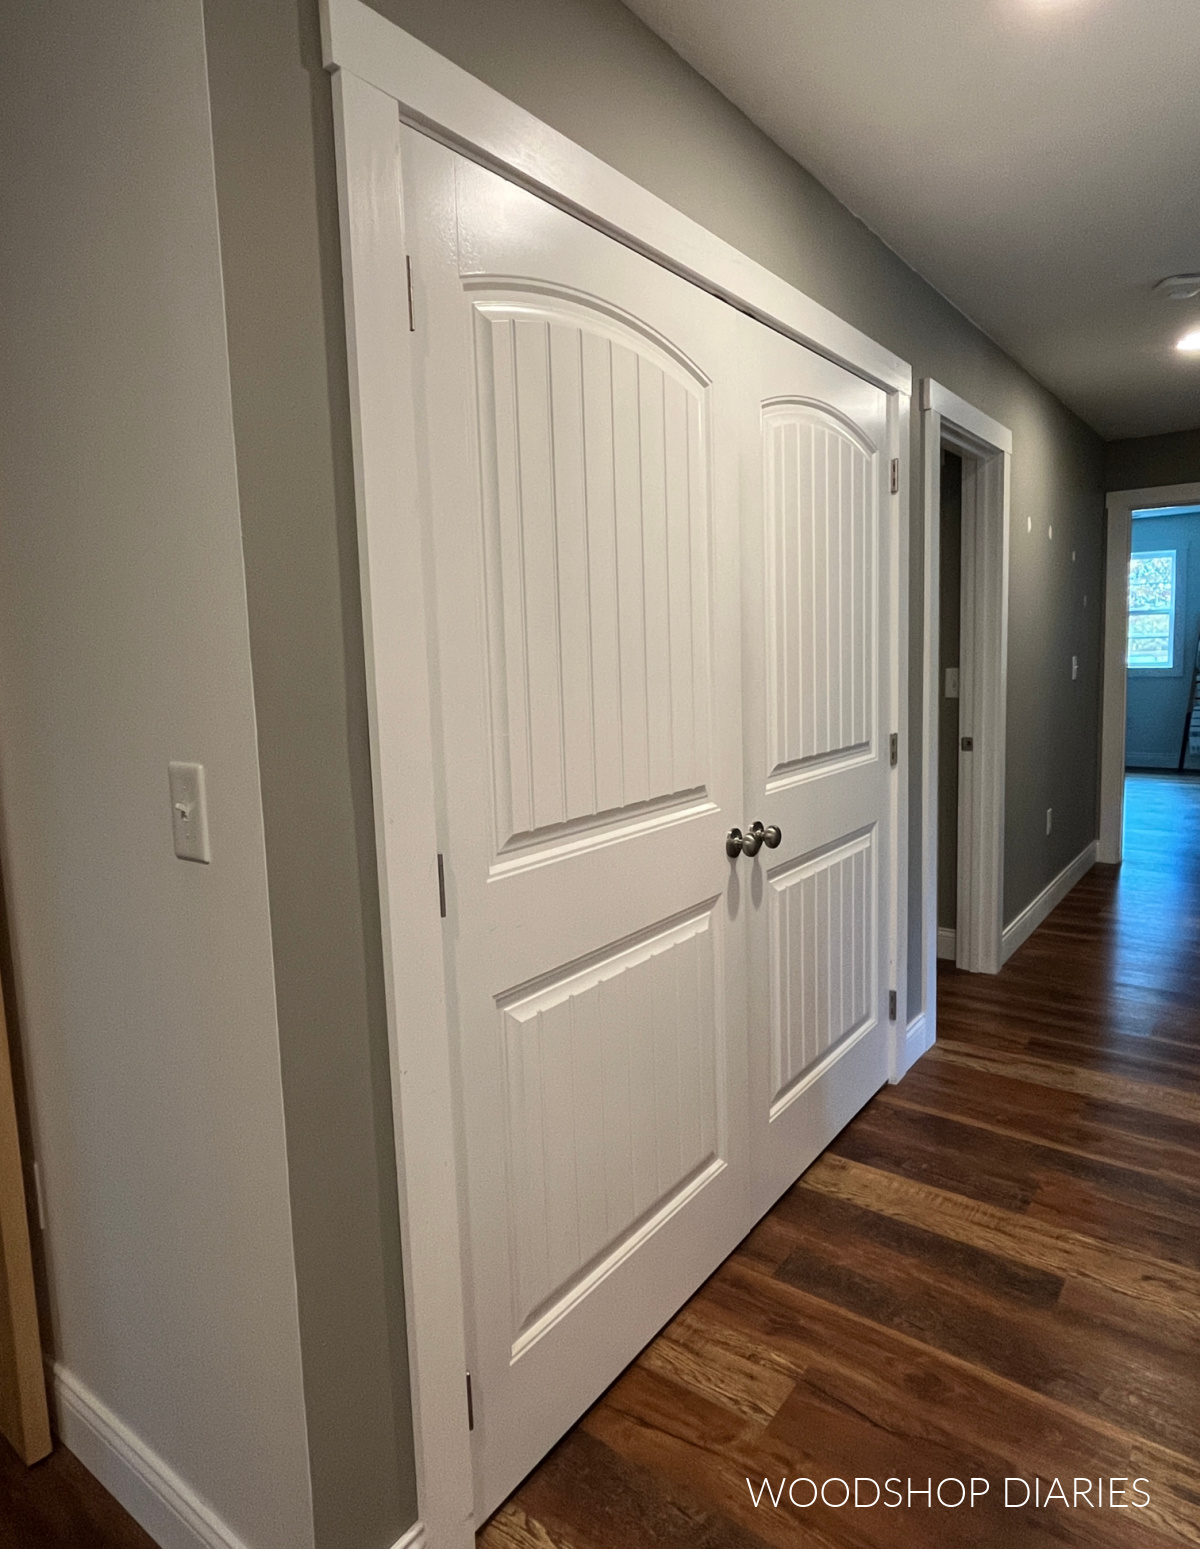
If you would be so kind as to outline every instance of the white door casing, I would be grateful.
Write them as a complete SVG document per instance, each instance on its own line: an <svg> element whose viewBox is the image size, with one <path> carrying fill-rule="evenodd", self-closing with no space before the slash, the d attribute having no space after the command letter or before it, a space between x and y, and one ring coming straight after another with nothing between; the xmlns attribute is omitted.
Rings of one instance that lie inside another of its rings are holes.
<svg viewBox="0 0 1200 1549"><path fill-rule="evenodd" d="M429 342L409 329L403 282L406 245L397 196L402 183L398 116L541 194L655 261L883 386L889 395L891 455L904 448L911 374L903 363L776 277L428 49L357 0L322 0L326 63L334 72L334 94L370 717L411 1368L419 1508L428 1549L468 1549L473 1529L466 1395L460 1176L449 1097L456 1052L448 1036L436 901L439 822L428 693L430 575L420 538L429 496L418 477L414 448L422 432L422 405L413 399L414 362ZM905 628L906 477L901 457L899 559L890 576L899 635ZM903 899L904 825L893 823L893 893ZM903 984L903 918L890 970ZM904 1069L903 1050L892 1037L892 1076ZM904 800L903 764L892 805ZM902 679L895 705L904 715Z"/></svg>

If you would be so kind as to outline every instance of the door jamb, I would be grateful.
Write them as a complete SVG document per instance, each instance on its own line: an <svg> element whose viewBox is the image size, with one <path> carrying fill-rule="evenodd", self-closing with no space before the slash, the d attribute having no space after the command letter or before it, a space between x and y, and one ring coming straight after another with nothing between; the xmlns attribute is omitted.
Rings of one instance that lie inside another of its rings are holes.
<svg viewBox="0 0 1200 1549"><path fill-rule="evenodd" d="M976 972L997 972L1002 964L1009 534L1012 431L930 378L921 382L924 548L922 828L922 998L927 1048L936 1037L938 723L939 703L940 455L944 444L964 457L963 652L960 664L960 693L967 703L969 725L959 728L976 743L972 754L960 754L959 905L955 950L958 966Z"/></svg>
<svg viewBox="0 0 1200 1549"><path fill-rule="evenodd" d="M911 372L906 364L784 281L454 65L357 0L321 0L325 66L332 72L354 460L380 894L420 1523L404 1538L433 1549L473 1549L473 1492L466 1388L467 1368L452 1068L438 896L434 764L425 609L429 556L424 552L412 392L414 345L403 278L406 260L401 191L400 123L408 123L886 390L889 397L887 459L896 459L901 473L891 503L895 642L908 640L907 457ZM898 1075L904 1067L907 863L907 759L894 772L890 959L898 1003L889 1066ZM898 731L905 730L907 668L894 649L892 693ZM413 846L412 834L431 836L427 845Z"/></svg>
<svg viewBox="0 0 1200 1549"><path fill-rule="evenodd" d="M1107 493L1107 523L1099 838L1097 860L1114 865L1122 861L1126 746L1127 642L1127 580L1131 549L1132 511L1146 507L1200 504L1200 481Z"/></svg>

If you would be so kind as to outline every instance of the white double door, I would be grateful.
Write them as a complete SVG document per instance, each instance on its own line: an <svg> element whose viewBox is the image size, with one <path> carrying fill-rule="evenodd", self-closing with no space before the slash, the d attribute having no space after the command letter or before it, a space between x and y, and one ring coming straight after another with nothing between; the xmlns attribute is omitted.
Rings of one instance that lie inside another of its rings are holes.
<svg viewBox="0 0 1200 1549"><path fill-rule="evenodd" d="M431 661L446 881L445 963L459 1078L458 1145L478 1516L489 1513L624 1367L885 1079L890 878L889 647L885 395L596 231L416 133L405 133L405 200L413 284L426 536L434 636ZM781 829L780 844L730 858L727 835L756 821Z"/></svg>

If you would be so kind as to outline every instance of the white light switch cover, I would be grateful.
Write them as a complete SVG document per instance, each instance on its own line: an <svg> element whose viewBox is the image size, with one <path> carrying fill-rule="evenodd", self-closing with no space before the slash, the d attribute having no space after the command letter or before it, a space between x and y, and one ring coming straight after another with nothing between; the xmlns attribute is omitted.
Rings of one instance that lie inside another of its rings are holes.
<svg viewBox="0 0 1200 1549"><path fill-rule="evenodd" d="M205 791L204 768L201 764L172 761L168 765L174 850L176 857L205 863L211 862Z"/></svg>
<svg viewBox="0 0 1200 1549"><path fill-rule="evenodd" d="M945 698L956 701L959 697L959 669L955 667L947 667L945 671Z"/></svg>

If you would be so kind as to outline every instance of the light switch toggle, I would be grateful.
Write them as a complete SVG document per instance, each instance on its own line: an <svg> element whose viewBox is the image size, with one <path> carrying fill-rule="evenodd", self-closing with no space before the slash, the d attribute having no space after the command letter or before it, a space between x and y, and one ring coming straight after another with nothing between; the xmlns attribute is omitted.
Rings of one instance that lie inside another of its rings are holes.
<svg viewBox="0 0 1200 1549"><path fill-rule="evenodd" d="M171 761L168 766L175 856L204 863L211 863L205 792L204 767L198 763Z"/></svg>

